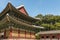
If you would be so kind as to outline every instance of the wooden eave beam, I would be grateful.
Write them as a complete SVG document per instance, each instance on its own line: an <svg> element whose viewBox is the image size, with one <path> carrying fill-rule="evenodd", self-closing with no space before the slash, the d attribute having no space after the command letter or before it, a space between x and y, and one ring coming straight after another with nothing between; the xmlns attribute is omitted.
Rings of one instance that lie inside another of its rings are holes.
<svg viewBox="0 0 60 40"><path fill-rule="evenodd" d="M6 15L5 19L4 17L2 22L1 20L0 23L5 24L5 20L7 22L9 22L9 19L11 23L11 21L18 24L22 26L24 26L28 29L33 29L34 28L34 30L39 28L36 28L28 24L25 23L15 19L13 17L9 16ZM8 17L8 18L7 19L7 17Z"/></svg>
<svg viewBox="0 0 60 40"><path fill-rule="evenodd" d="M33 26L25 23L17 20L13 18L12 20L12 17L10 17L10 21L11 19L13 23L14 22L20 25L27 27L27 29L30 29L30 27L33 31L33 29L37 31L38 30L40 30L40 28L33 27Z"/></svg>

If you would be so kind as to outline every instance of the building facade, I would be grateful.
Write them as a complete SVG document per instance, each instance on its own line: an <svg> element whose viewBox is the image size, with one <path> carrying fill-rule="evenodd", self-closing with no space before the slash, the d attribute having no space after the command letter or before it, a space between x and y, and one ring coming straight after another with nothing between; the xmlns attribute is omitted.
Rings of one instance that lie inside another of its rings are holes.
<svg viewBox="0 0 60 40"><path fill-rule="evenodd" d="M60 30L54 30L50 31L43 31L36 34L38 34L40 39L38 40L60 40Z"/></svg>
<svg viewBox="0 0 60 40"><path fill-rule="evenodd" d="M8 3L6 7L0 14L0 39L19 39L17 38L22 39L35 39L35 37L36 39L35 34L40 31L40 28L39 27L35 27L34 24L36 21L40 21L36 19L29 16L24 7L25 6L21 6L16 8L10 3Z"/></svg>

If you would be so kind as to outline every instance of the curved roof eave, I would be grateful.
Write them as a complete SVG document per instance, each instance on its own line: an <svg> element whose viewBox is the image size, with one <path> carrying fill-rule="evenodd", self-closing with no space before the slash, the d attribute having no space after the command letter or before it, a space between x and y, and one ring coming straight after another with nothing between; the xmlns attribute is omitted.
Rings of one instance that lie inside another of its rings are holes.
<svg viewBox="0 0 60 40"><path fill-rule="evenodd" d="M24 14L19 11L10 3L8 3L5 9L1 12L0 17L9 11L13 11L18 13L19 15L29 20L34 21L32 20L36 21L40 21L29 16L24 15Z"/></svg>

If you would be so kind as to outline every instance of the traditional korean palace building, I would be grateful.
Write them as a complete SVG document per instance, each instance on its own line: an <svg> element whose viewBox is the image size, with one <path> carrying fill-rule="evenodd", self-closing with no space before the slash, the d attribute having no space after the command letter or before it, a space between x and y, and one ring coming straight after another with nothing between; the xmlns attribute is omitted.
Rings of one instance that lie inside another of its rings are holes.
<svg viewBox="0 0 60 40"><path fill-rule="evenodd" d="M8 3L6 7L0 14L0 40L3 39L17 39L21 40L19 39L23 40L21 39L27 40L25 39L29 40L27 39L36 40L37 36L39 40L60 40L60 30L44 31L40 31L42 27L43 29L43 27L36 26L36 24L35 23L39 21L40 21L38 17L38 19L30 17L22 4L21 6L15 8L11 3Z"/></svg>
<svg viewBox="0 0 60 40"><path fill-rule="evenodd" d="M36 35L39 35L39 40L60 40L60 30L53 30L49 31L42 31L37 33Z"/></svg>
<svg viewBox="0 0 60 40"><path fill-rule="evenodd" d="M25 9L23 5L20 6L16 8L10 3L8 3L6 7L0 14L0 39L7 39L14 38L12 39L16 38L14 39L18 38L31 39L35 39L36 38L35 35L37 33L40 31L40 28L35 26L34 24L36 21L40 21L36 19L29 16Z"/></svg>

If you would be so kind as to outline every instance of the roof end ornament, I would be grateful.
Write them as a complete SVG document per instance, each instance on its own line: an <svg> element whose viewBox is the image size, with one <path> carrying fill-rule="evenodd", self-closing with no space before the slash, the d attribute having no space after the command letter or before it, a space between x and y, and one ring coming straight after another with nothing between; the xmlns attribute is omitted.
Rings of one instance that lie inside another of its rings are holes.
<svg viewBox="0 0 60 40"><path fill-rule="evenodd" d="M9 15L8 12L6 15L10 16Z"/></svg>

